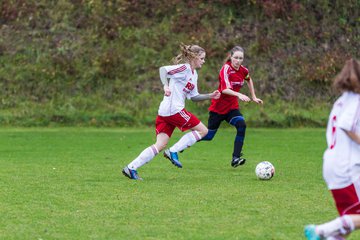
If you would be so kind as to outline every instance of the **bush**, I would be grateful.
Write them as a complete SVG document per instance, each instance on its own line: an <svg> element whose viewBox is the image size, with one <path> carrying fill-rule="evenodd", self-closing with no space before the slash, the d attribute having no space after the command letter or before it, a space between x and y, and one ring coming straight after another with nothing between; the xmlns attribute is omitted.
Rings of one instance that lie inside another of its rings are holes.
<svg viewBox="0 0 360 240"><path fill-rule="evenodd" d="M330 88L330 83L347 58L353 57L358 58L359 40L359 19L356 11L360 8L359 1L303 1L291 2L282 0L270 1L243 1L221 0L206 3L200 0L184 1L177 0L163 1L123 1L119 0L91 1L76 0L42 1L7 0L0 3L0 86L2 123L10 125L50 125L55 122L60 124L113 125L152 124L151 116L155 114L162 95L162 89L158 75L158 67L170 63L170 59L177 54L179 42L199 44L207 50L206 64L199 72L199 87L202 92L208 92L217 88L217 75L227 51L235 45L242 45L245 50L245 64L250 70L258 96L265 99L274 100L289 112L294 105L299 111L291 114L271 108L284 116L282 120L263 118L252 120L257 126L325 125L325 116L307 115L308 108L303 105L303 101L310 101L312 106L323 106L335 97ZM76 109L86 109L75 113L60 110L75 98L77 103ZM207 111L207 102L192 106L195 112ZM22 110L25 105L32 114L30 119ZM92 103L92 112L87 110ZM120 112L114 115L114 108Z"/></svg>

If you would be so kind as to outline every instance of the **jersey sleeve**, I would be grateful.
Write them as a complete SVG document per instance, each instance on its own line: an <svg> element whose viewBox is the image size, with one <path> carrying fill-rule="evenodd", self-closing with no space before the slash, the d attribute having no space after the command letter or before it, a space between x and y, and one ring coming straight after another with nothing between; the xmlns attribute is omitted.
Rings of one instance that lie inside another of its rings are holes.
<svg viewBox="0 0 360 240"><path fill-rule="evenodd" d="M184 80L185 82L186 78L185 77L188 70L188 66L185 64L177 64L179 65L174 65L164 66L167 72L167 78L175 79L180 80Z"/></svg>
<svg viewBox="0 0 360 240"><path fill-rule="evenodd" d="M244 69L244 77L245 75L244 80L249 81L250 80L250 76L249 71L246 67L242 68Z"/></svg>
<svg viewBox="0 0 360 240"><path fill-rule="evenodd" d="M229 76L228 72L230 67L226 64L221 68L219 75L220 87L220 92L221 92L226 89L230 89L232 88L229 80Z"/></svg>
<svg viewBox="0 0 360 240"><path fill-rule="evenodd" d="M359 124L360 118L360 101L355 101L357 102L353 102L350 104L348 104L341 115L338 120L338 127L339 127L347 131L354 132L356 132L356 125Z"/></svg>

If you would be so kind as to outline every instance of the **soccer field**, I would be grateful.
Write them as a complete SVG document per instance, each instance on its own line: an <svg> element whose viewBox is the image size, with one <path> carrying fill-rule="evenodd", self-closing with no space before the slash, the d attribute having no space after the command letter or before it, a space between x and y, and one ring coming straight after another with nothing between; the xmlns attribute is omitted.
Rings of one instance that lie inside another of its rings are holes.
<svg viewBox="0 0 360 240"><path fill-rule="evenodd" d="M177 239L285 239L303 239L303 227L310 223L321 223L335 218L337 214L330 194L327 190L322 178L322 156L325 146L325 129L248 129L244 149L246 164L235 169L230 167L234 130L221 128L212 142L200 142L179 155L184 168L179 169L174 166L160 154L148 164L139 169L139 174L145 181L133 181L126 178L121 174L121 169L132 160L146 147L154 142L155 134L153 129L99 129L77 128L33 129L0 129L0 182L1 186L0 203L0 239ZM256 163L267 160L273 163L276 169L275 177L269 181L257 180L254 171ZM176 130L170 144L173 144L182 134ZM360 234L356 231L349 239L360 239Z"/></svg>

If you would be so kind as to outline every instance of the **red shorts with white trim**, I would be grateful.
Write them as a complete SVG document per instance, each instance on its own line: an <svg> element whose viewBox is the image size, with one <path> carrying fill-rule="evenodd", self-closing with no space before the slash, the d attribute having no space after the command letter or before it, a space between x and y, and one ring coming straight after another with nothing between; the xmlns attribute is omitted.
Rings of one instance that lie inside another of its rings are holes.
<svg viewBox="0 0 360 240"><path fill-rule="evenodd" d="M169 116L157 116L155 126L156 124L156 134L162 133L166 133L170 138L175 128L176 127L180 129L181 131L185 131L190 129L196 126L200 123L200 121L196 116L189 112L185 109L184 109L179 112L173 115Z"/></svg>
<svg viewBox="0 0 360 240"><path fill-rule="evenodd" d="M360 205L359 201L360 199L360 183L359 181L356 183L354 183L344 188L338 189L332 189L331 191L338 211L340 215L341 216L347 214L360 214Z"/></svg>

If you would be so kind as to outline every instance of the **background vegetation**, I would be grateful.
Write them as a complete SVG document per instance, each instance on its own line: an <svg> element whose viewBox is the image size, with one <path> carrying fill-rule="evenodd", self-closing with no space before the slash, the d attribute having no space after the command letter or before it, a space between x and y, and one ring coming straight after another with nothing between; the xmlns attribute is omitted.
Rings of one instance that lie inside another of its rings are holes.
<svg viewBox="0 0 360 240"><path fill-rule="evenodd" d="M0 8L0 124L18 126L50 126L54 125L117 126L152 125L162 96L162 89L158 76L158 67L170 63L170 59L176 54L180 42L198 44L207 49L207 62L198 74L201 92L213 91L217 86L217 75L227 51L236 44L244 47L246 53L244 65L248 67L255 82L257 93L266 102L262 108L249 103L242 106L248 123L254 126L324 126L330 106L336 95L330 88L331 81L346 59L352 57L359 58L360 26L360 2L356 0L322 0L316 1L300 0L296 1L276 0L219 0L211 1L187 0L161 0L157 1L143 0L56 0L1 0ZM190 104L189 108L206 121L208 102Z"/></svg>

